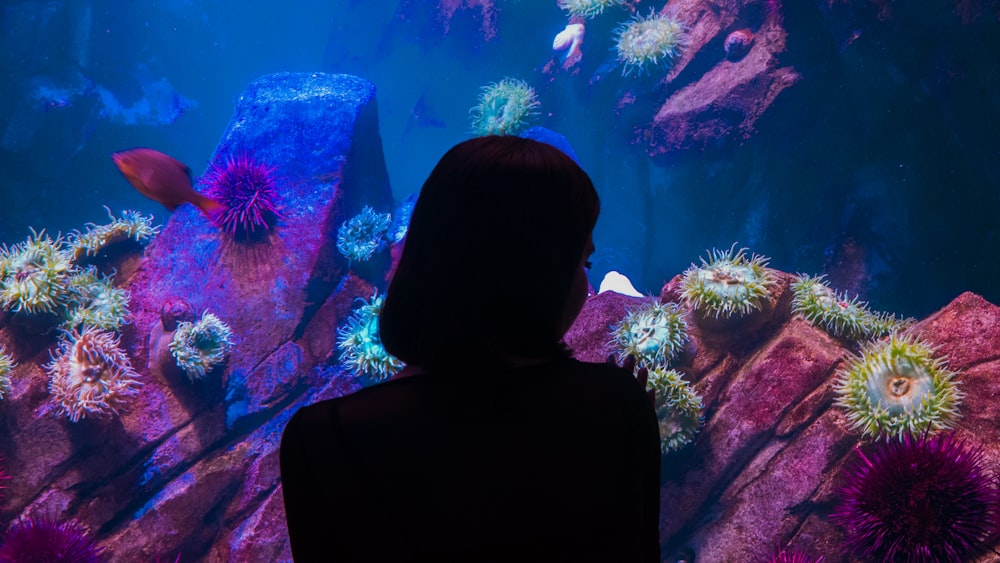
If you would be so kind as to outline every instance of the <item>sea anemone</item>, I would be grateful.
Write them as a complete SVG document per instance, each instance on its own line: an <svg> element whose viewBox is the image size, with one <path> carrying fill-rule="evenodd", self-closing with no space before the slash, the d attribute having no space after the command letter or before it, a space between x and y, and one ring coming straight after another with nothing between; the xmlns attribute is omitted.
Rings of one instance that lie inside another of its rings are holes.
<svg viewBox="0 0 1000 563"><path fill-rule="evenodd" d="M32 236L25 241L10 248L0 246L0 304L6 309L16 313L39 314L59 314L70 296L66 281L72 267L69 254L64 250L61 236L53 239L45 234L44 230L39 233L32 230Z"/></svg>
<svg viewBox="0 0 1000 563"><path fill-rule="evenodd" d="M360 213L343 223L338 229L337 246L339 252L352 261L367 261L377 252L385 248L387 243L386 235L392 223L391 213L377 214L371 207L365 206Z"/></svg>
<svg viewBox="0 0 1000 563"><path fill-rule="evenodd" d="M159 232L159 228L152 225L153 216L143 216L138 211L124 210L121 218L115 217L109 208L105 207L112 222L105 225L88 224L85 232L75 232L69 238L69 251L75 260L79 260L85 256L95 256L104 248L112 244L129 240L134 240L138 243L146 242Z"/></svg>
<svg viewBox="0 0 1000 563"><path fill-rule="evenodd" d="M3 543L0 547L0 562L19 563L98 563L104 561L103 548L88 537L88 531L80 524L75 521L56 522L42 519L28 518L14 521L3 535Z"/></svg>
<svg viewBox="0 0 1000 563"><path fill-rule="evenodd" d="M529 119L536 114L540 105L535 90L523 80L505 78L499 82L483 87L476 106L469 111L472 117L472 131L475 136L496 135L515 135L526 127Z"/></svg>
<svg viewBox="0 0 1000 563"><path fill-rule="evenodd" d="M203 378L208 371L221 364L234 346L230 327L212 313L204 312L199 322L179 322L169 345L169 349L177 364L191 381Z"/></svg>
<svg viewBox="0 0 1000 563"><path fill-rule="evenodd" d="M617 38L616 47L618 61L623 65L623 76L635 72L640 75L649 69L662 63L669 66L681 53L687 44L685 25L671 17L652 13L647 17L637 16L620 26L616 31Z"/></svg>
<svg viewBox="0 0 1000 563"><path fill-rule="evenodd" d="M899 561L936 563L969 561L986 551L1000 530L1000 496L995 475L987 470L984 456L980 448L970 448L950 434L912 436L907 434L902 440L877 444L868 456L858 447L856 457L846 465L842 475L843 485L839 492L839 502L830 518L844 528L848 547L863 561Z"/></svg>
<svg viewBox="0 0 1000 563"><path fill-rule="evenodd" d="M752 31L748 29L742 29L731 32L725 39L723 47L727 59L731 61L736 61L742 59L750 50L754 41L754 35Z"/></svg>
<svg viewBox="0 0 1000 563"><path fill-rule="evenodd" d="M735 243L728 251L712 250L708 260L701 259L701 266L691 265L683 274L681 285L681 296L688 306L704 315L716 318L728 318L736 316L744 316L763 309L770 296L770 290L775 284L774 276L766 267L769 259L755 254L747 257L745 247L737 251Z"/></svg>
<svg viewBox="0 0 1000 563"><path fill-rule="evenodd" d="M666 370L658 368L648 371L647 390L655 390L655 408L659 422L659 430L662 453L678 450L693 441L704 422L702 414L702 400L677 370Z"/></svg>
<svg viewBox="0 0 1000 563"><path fill-rule="evenodd" d="M217 159L202 179L207 185L206 195L223 205L225 209L213 218L221 229L237 239L247 239L264 234L274 227L280 218L277 205L278 193L273 168L262 163L244 152L235 157L229 156L223 159Z"/></svg>
<svg viewBox="0 0 1000 563"><path fill-rule="evenodd" d="M361 299L362 305L356 309L343 325L338 329L337 346L340 351L340 360L342 365L356 375L365 376L376 382L387 379L403 368L403 362L388 353L382 344L379 335L379 318L384 298L375 294L369 302Z"/></svg>
<svg viewBox="0 0 1000 563"><path fill-rule="evenodd" d="M623 5L625 0L558 0L558 6L572 16L580 17L589 19L599 15L609 8Z"/></svg>
<svg viewBox="0 0 1000 563"><path fill-rule="evenodd" d="M954 379L955 373L946 369L944 358L934 358L931 346L911 337L892 334L887 340L869 343L862 348L860 355L851 359L839 372L835 388L838 395L837 404L845 409L853 428L862 430L867 436L904 438L909 433L935 432L951 428L958 417L958 407L964 395L958 388Z"/></svg>
<svg viewBox="0 0 1000 563"><path fill-rule="evenodd" d="M643 367L649 368L666 367L677 355L688 340L687 325L683 317L683 313L679 306L673 303L663 303L653 302L628 312L624 319L612 328L612 345L617 349L619 362L631 357L636 360L636 369Z"/></svg>
<svg viewBox="0 0 1000 563"><path fill-rule="evenodd" d="M867 305L856 297L849 299L846 294L839 294L829 287L823 276L813 277L799 274L797 280L790 285L793 292L792 311L833 336L853 341L877 338L906 327L913 320L909 319L899 319L890 314L872 312Z"/></svg>
<svg viewBox="0 0 1000 563"><path fill-rule="evenodd" d="M7 354L5 348L0 344L0 401L9 394L11 390L11 381L10 377L13 369L16 365L14 362L12 357Z"/></svg>
<svg viewBox="0 0 1000 563"><path fill-rule="evenodd" d="M128 319L128 292L113 286L109 277L98 277L95 269L91 267L69 278L70 297L67 309L67 319L63 326L68 329L87 326L116 332Z"/></svg>
<svg viewBox="0 0 1000 563"><path fill-rule="evenodd" d="M138 375L133 369L127 356L120 347L118 337L112 333L87 326L82 332L68 331L60 341L57 353L46 367L49 375L49 389L51 397L59 412L74 422L89 416L100 418L118 414L138 392L141 383L137 380Z"/></svg>

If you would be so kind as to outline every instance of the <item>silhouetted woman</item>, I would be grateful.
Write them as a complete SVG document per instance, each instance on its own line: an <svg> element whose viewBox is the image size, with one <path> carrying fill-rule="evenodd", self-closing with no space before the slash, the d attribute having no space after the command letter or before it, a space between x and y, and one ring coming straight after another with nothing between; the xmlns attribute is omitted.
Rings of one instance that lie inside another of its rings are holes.
<svg viewBox="0 0 1000 563"><path fill-rule="evenodd" d="M562 339L588 297L587 259L594 250L591 235L599 213L599 200L590 179L568 156L552 146L523 138L494 136L468 140L447 151L425 182L415 206L403 252L390 285L380 321L383 345L409 366L391 381L301 409L289 422L281 443L281 473L291 546L296 561L658 561L659 442L656 415L643 389L629 371L609 364L587 364L571 359Z"/></svg>

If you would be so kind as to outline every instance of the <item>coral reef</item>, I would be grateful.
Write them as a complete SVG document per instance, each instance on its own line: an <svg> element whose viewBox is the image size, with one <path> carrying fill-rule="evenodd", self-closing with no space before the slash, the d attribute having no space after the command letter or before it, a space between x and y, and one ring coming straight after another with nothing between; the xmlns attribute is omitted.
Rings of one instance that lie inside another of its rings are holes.
<svg viewBox="0 0 1000 563"><path fill-rule="evenodd" d="M681 53L687 43L685 27L682 23L671 17L652 13L647 17L637 16L617 29L616 50L618 60L622 67L623 77L635 73L641 75L660 65L669 66Z"/></svg>
<svg viewBox="0 0 1000 563"><path fill-rule="evenodd" d="M402 369L403 363L386 351L379 338L378 319L385 298L374 294L369 302L362 300L362 305L356 308L345 324L337 330L337 347L340 351L341 364L356 375L367 377L376 382L387 379Z"/></svg>
<svg viewBox="0 0 1000 563"><path fill-rule="evenodd" d="M737 316L743 316L762 309L775 283L774 277L767 268L768 258L754 254L748 257L744 247L737 250L735 243L728 251L713 249L710 253L708 260L701 259L701 266L692 265L684 272L681 284L681 295L685 303L694 310L715 318L727 318Z"/></svg>
<svg viewBox="0 0 1000 563"><path fill-rule="evenodd" d="M606 10L613 7L624 5L624 0L558 0L558 6L565 11L572 17L575 16L589 19L601 14Z"/></svg>
<svg viewBox="0 0 1000 563"><path fill-rule="evenodd" d="M662 452L666 453L680 449L693 441L704 422L702 411L702 399L677 370L666 370L658 368L648 371L647 389L655 391L655 407L659 423L659 430Z"/></svg>
<svg viewBox="0 0 1000 563"><path fill-rule="evenodd" d="M814 277L800 274L791 285L793 293L792 312L804 318L815 326L820 327L831 335L853 341L877 338L902 329L912 323L912 319L899 319L892 314L872 312L865 302L860 301L858 297L849 299L845 293L838 293L830 288L823 275Z"/></svg>
<svg viewBox="0 0 1000 563"><path fill-rule="evenodd" d="M478 136L491 135L511 135L516 134L526 128L530 118L536 114L540 104L535 91L526 81L510 78L505 78L499 82L483 87L476 106L470 110L473 134Z"/></svg>
<svg viewBox="0 0 1000 563"><path fill-rule="evenodd" d="M951 428L958 417L958 408L964 395L954 382L955 372L945 369L945 359L934 357L933 348L911 336L893 334L886 340L868 344L838 372L835 388L838 395L837 404L845 409L853 428L862 430L864 434L884 438L893 437L903 439L908 434L940 431Z"/></svg>
<svg viewBox="0 0 1000 563"><path fill-rule="evenodd" d="M380 214L375 212L371 207L365 206L360 213L345 222L339 227L337 235L337 250L351 261L368 261L377 252L385 248L387 243L387 234L392 224L392 218L390 213ZM405 237L405 225L402 229Z"/></svg>
<svg viewBox="0 0 1000 563"><path fill-rule="evenodd" d="M0 344L0 401L11 392L11 382L10 378L12 370L16 365L11 356L7 354L5 348Z"/></svg>
<svg viewBox="0 0 1000 563"><path fill-rule="evenodd" d="M688 340L687 325L683 317L684 313L677 304L653 302L629 311L623 320L611 328L612 342L617 351L619 361L624 361L628 356L636 360L636 370L643 367L648 368L667 367L680 351Z"/></svg>
<svg viewBox="0 0 1000 563"><path fill-rule="evenodd" d="M3 535L3 543L0 547L0 563L101 563L105 561L103 548L90 539L88 531L76 521L57 522L45 519L28 518L13 521Z"/></svg>
<svg viewBox="0 0 1000 563"><path fill-rule="evenodd" d="M67 416L73 423L88 417L101 418L119 414L132 398L136 396L141 385L128 357L120 346L118 337L106 331L88 327L81 332L73 331L66 333L60 341L57 353L46 367L49 377L49 391L58 413Z"/></svg>
<svg viewBox="0 0 1000 563"><path fill-rule="evenodd" d="M1000 497L996 477L986 468L986 460L981 449L969 447L949 434L930 435L906 436L902 440L879 444L867 455L859 448L856 458L844 468L839 503L830 518L844 527L848 545L862 561L901 561L934 563L971 561L972 557L986 552L1000 531Z"/></svg>
<svg viewBox="0 0 1000 563"><path fill-rule="evenodd" d="M235 157L217 158L202 180L207 186L206 195L226 207L214 219L221 229L237 239L246 239L262 235L274 227L280 218L277 205L278 190L274 176L275 170L246 153L241 153Z"/></svg>
<svg viewBox="0 0 1000 563"><path fill-rule="evenodd" d="M32 231L32 236L25 241L9 248L5 245L0 248L0 298L3 308L16 313L37 314L58 314L68 301L69 293L66 281L71 272L72 266L69 255L63 247L63 239L59 237L53 239L43 232Z"/></svg>
<svg viewBox="0 0 1000 563"><path fill-rule="evenodd" d="M159 232L159 227L152 225L153 215L143 216L140 212L129 210L123 210L121 218L115 217L109 208L105 208L112 222L104 225L88 224L85 232L76 231L69 236L69 250L75 261L87 256L95 256L103 249L113 244L130 240L140 243L145 243Z"/></svg>
<svg viewBox="0 0 1000 563"><path fill-rule="evenodd" d="M229 326L212 313L206 311L198 322L179 321L169 345L169 350L177 365L187 376L192 381L204 378L209 371L223 362L234 346L232 332Z"/></svg>

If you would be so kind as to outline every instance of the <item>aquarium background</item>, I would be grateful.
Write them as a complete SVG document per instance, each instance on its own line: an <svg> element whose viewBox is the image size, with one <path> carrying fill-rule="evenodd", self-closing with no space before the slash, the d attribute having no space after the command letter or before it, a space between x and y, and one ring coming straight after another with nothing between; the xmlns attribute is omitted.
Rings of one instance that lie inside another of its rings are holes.
<svg viewBox="0 0 1000 563"><path fill-rule="evenodd" d="M397 200L415 192L444 150L470 135L469 114L481 87L509 76L527 80L539 93L542 111L533 122L566 135L599 189L604 207L596 238L598 249L591 280L595 287L608 269L625 272L642 292L651 293L712 248L738 244L770 257L772 266L787 271L829 275L839 289L856 292L879 308L914 316L927 315L966 289L1000 301L997 214L1000 210L1000 143L994 130L1000 113L997 65L1000 45L995 6L980 2L924 2L907 7L881 2L787 2L780 6L790 33L779 63L798 73L796 84L782 91L751 128L708 144L649 156L650 148L633 131L652 120L664 98L725 57L718 40L667 85L655 76L624 76L614 60L614 29L629 17L629 10L617 7L588 22L581 63L569 71L544 69L565 54L552 52L552 39L568 21L554 1L378 1L318 2L158 2L126 7L114 2L7 2L2 11L0 117L1 239L9 244L25 238L30 227L63 233L106 218L105 204L116 213L129 207L167 219L166 210L132 190L113 166L109 153L133 146L150 146L172 155L202 174L243 86L261 75L278 71L317 71L355 74L376 83L382 135L393 193ZM661 5L642 1L632 8L643 14ZM706 4L725 11L727 1Z"/></svg>
<svg viewBox="0 0 1000 563"><path fill-rule="evenodd" d="M701 397L704 420L691 444L664 457L662 555L671 561L694 545L701 561L721 561L735 553L762 560L773 547L797 545L832 562L843 554L843 531L828 522L841 467L865 441L832 397L838 366L861 346L791 314L791 273L824 274L832 286L870 302L874 309L921 319L909 332L927 339L955 372L966 395L956 436L985 450L989 467L1000 467L995 349L1000 348L997 218L1000 208L1000 145L994 130L1000 116L1000 3L992 0L939 0L901 5L883 0L626 2L587 22L581 62L569 66L551 44L569 19L553 0L340 1L336 2L159 2L125 7L116 2L7 2L0 15L0 241L11 247L36 230L68 234L128 209L154 215L160 234L86 258L130 292L130 315L117 337L144 385L119 416L69 421L48 386L57 359L80 338L54 329L62 319L2 312L0 342L15 363L0 391L0 521L40 515L81 522L114 560L288 561L277 460L279 432L298 407L377 383L380 378L354 372L337 343L353 330L370 331L371 321L354 317L374 303L399 244L384 244L370 263L349 260L335 251L337 226L369 204L386 213L414 193L444 150L471 135L470 113L483 87L510 76L535 87L542 105L531 123L565 136L603 198L590 282L596 287L609 269L627 274L642 293L679 304L679 274L715 249L747 247L774 267L773 308L729 326L687 310L692 336L673 364ZM173 213L134 190L113 165L110 153L134 146L154 147L189 164L196 178L243 148L275 168L283 218L258 240L236 240L186 204ZM691 19L688 50L669 65L625 75L614 54L615 31L623 21L661 11ZM167 349L178 326L210 310L231 328L235 345L226 358L197 378ZM579 358L601 362L614 353L608 331L645 300L606 291L591 300L566 339ZM748 54L727 54L726 38L747 28L756 34ZM531 278L510 255L496 266L514 284ZM273 114L257 100L275 102Z"/></svg>

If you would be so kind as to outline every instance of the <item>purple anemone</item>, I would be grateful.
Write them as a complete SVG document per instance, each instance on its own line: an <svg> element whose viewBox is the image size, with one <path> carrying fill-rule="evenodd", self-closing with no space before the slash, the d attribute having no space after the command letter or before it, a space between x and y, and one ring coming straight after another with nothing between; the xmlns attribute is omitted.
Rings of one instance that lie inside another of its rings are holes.
<svg viewBox="0 0 1000 563"><path fill-rule="evenodd" d="M845 529L848 546L864 561L960 562L987 551L997 538L1000 504L996 476L985 467L985 459L981 449L969 447L951 434L926 435L915 437L905 434L901 440L880 443L867 455L859 448L855 459L845 466L839 503L830 518Z"/></svg>

